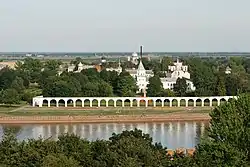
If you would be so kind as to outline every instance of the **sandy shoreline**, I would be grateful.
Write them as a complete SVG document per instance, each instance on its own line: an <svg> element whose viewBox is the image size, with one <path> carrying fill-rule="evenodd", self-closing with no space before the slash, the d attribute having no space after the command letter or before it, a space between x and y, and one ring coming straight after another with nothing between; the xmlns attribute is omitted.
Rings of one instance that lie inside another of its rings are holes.
<svg viewBox="0 0 250 167"><path fill-rule="evenodd" d="M70 123L127 123L154 122L161 122L182 121L209 121L210 117L208 113L186 113L184 114L168 114L146 115L120 115L98 116L1 116L0 119L0 124L49 124Z"/></svg>

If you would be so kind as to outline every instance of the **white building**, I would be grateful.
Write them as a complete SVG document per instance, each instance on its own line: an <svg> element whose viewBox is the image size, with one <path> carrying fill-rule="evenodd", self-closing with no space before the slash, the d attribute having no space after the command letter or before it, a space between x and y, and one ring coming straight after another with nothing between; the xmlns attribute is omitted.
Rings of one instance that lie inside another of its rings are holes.
<svg viewBox="0 0 250 167"><path fill-rule="evenodd" d="M178 62L180 61L178 59L177 61L173 66L169 66L169 72L167 73L167 77L161 78L160 79L163 85L163 88L173 90L174 86L175 85L178 78L185 78L188 86L187 89L187 91L194 91L195 89L194 85L193 84L191 80L190 82L190 74L188 71L188 66L183 66L182 62ZM135 69L127 70L126 68L126 71L128 71L132 77L136 79L136 82L139 89L138 88L138 92L142 92L142 94L145 90L146 92L147 86L149 83L149 78L154 76L154 74L152 70L145 70L145 69L141 61L140 62L138 68L139 69Z"/></svg>
<svg viewBox="0 0 250 167"><path fill-rule="evenodd" d="M225 74L231 74L231 68L228 66L227 65L225 72Z"/></svg>
<svg viewBox="0 0 250 167"><path fill-rule="evenodd" d="M80 62L77 66L77 70L75 71L74 71L76 67L76 66L71 64L70 66L69 64L67 71L70 72L77 72L75 73L80 72L85 69L95 68L95 66L93 65L84 65Z"/></svg>
<svg viewBox="0 0 250 167"><path fill-rule="evenodd" d="M190 81L190 73L188 71L188 66L182 64L184 63L180 62L179 63L179 59L177 59L177 63L176 61L173 66L170 66L168 67L169 71L167 74L167 77L163 78L160 78L164 89L169 89L173 90L174 86L174 84L176 84L177 79L180 78L185 78L188 88L187 86L187 91L194 91L196 89L192 81Z"/></svg>
<svg viewBox="0 0 250 167"><path fill-rule="evenodd" d="M145 69L141 61L140 62L138 68L139 69L126 69L127 73L128 71L132 77L136 79L136 83L138 87L138 92L144 93L146 91L147 87L147 86L149 83L149 78L154 76L153 71L151 70L145 70Z"/></svg>
<svg viewBox="0 0 250 167"><path fill-rule="evenodd" d="M139 57L137 53L135 52L132 54L133 55L128 57L128 61L129 61L136 65L138 64Z"/></svg>
<svg viewBox="0 0 250 167"><path fill-rule="evenodd" d="M106 71L116 71L119 75L122 71L122 66L121 68L120 58L119 60L119 64L117 68L111 68L113 67L109 68L106 68Z"/></svg>

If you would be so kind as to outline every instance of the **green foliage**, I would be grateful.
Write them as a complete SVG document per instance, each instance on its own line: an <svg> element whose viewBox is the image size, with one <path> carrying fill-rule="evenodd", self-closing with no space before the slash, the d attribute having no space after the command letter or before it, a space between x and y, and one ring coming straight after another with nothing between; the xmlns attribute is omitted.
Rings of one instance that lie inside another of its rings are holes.
<svg viewBox="0 0 250 167"><path fill-rule="evenodd" d="M45 68L45 70L52 71L56 71L60 68L58 67L63 63L59 60L49 60L47 61L46 61L44 66Z"/></svg>
<svg viewBox="0 0 250 167"><path fill-rule="evenodd" d="M16 77L13 81L11 85L11 88L15 89L18 93L20 93L25 89L24 84L24 82L22 78L20 77Z"/></svg>
<svg viewBox="0 0 250 167"><path fill-rule="evenodd" d="M0 96L0 100L2 103L11 105L12 104L19 104L21 99L21 98L18 93L15 89L7 89L0 92L1 93Z"/></svg>
<svg viewBox="0 0 250 167"><path fill-rule="evenodd" d="M51 154L49 155L45 157L44 156L43 162L41 166L44 167L63 167L61 166L66 167L80 167L79 163L77 161L70 157L69 158L66 156L62 154Z"/></svg>
<svg viewBox="0 0 250 167"><path fill-rule="evenodd" d="M163 91L163 86L159 76L157 75L154 76L149 79L149 83L147 87L148 87L147 92L147 96L152 97L156 97L161 95Z"/></svg>
<svg viewBox="0 0 250 167"><path fill-rule="evenodd" d="M187 86L186 79L184 78L178 78L176 82L176 84L174 84L174 90L176 95L179 96L185 96L187 90Z"/></svg>
<svg viewBox="0 0 250 167"><path fill-rule="evenodd" d="M219 96L225 96L226 94L226 90L225 81L224 77L220 76L219 76L217 80L216 94Z"/></svg>
<svg viewBox="0 0 250 167"><path fill-rule="evenodd" d="M210 123L211 125L209 129L208 129L210 140L206 140L197 146L198 151L196 157L199 165L202 166L250 166L250 155L249 151L250 145L250 130L249 126L250 116L250 98L247 94L242 96L240 96L238 100L234 100L231 102L220 106L214 109L210 115L212 119Z"/></svg>
<svg viewBox="0 0 250 167"><path fill-rule="evenodd" d="M137 90L136 82L132 76L128 75L127 76L125 72L124 75L125 76L120 75L117 80L117 82L114 92L115 90L115 93L119 96L128 97L135 96L135 94Z"/></svg>
<svg viewBox="0 0 250 167"><path fill-rule="evenodd" d="M11 88L10 87L11 83L13 82L16 76L16 74L14 70L7 68L3 68L0 72L0 90L3 89Z"/></svg>

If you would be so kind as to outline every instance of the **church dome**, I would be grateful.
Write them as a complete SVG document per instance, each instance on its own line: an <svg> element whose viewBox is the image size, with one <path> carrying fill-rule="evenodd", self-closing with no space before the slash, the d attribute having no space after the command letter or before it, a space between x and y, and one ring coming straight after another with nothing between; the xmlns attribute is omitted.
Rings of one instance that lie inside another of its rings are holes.
<svg viewBox="0 0 250 167"><path fill-rule="evenodd" d="M78 65L78 67L83 67L83 64L80 62Z"/></svg>
<svg viewBox="0 0 250 167"><path fill-rule="evenodd" d="M135 51L132 55L132 57L138 57L138 55Z"/></svg>

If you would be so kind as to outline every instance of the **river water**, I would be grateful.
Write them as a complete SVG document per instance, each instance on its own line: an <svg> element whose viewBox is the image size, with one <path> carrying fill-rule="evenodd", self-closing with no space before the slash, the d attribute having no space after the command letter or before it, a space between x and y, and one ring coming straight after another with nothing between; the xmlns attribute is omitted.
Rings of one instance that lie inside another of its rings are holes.
<svg viewBox="0 0 250 167"><path fill-rule="evenodd" d="M200 137L204 136L205 127L209 124L206 122L167 122L165 123L128 123L124 124L122 123L88 124L31 124L26 124L17 126L15 125L15 129L19 129L16 131L16 135L19 140L25 140L30 138L34 138L36 139L40 137L44 138L48 138L57 139L58 136L63 133L74 133L80 136L89 140L104 139L109 139L112 135L112 133L119 133L125 130L140 129L145 133L148 133L152 137L154 142L160 142L164 146L170 149L174 149L182 147L188 148L192 148L196 146L200 141ZM3 124L0 129L0 138L2 138L4 132L4 128L2 128L7 126ZM12 125L7 127L13 127Z"/></svg>

